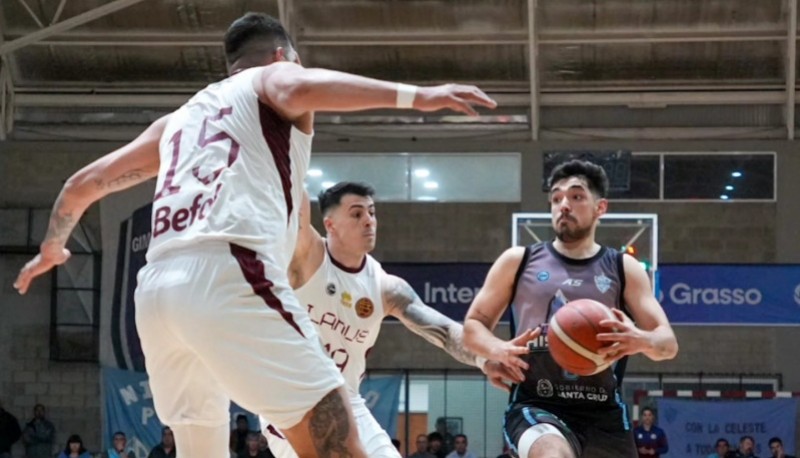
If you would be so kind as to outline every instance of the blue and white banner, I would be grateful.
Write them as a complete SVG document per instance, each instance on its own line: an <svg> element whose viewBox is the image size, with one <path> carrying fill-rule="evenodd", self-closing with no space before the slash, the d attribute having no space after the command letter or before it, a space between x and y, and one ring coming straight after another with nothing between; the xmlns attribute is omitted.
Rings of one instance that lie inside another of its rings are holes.
<svg viewBox="0 0 800 458"><path fill-rule="evenodd" d="M768 440L773 437L781 437L787 454L794 455L797 406L797 399L783 399L739 401L706 401L665 399L658 399L658 425L665 431L669 444L669 452L667 456L686 457L705 457L714 452L714 445L717 439L726 438L734 449L737 446L741 437L746 435L755 438L754 455L763 457L770 456Z"/></svg>
<svg viewBox="0 0 800 458"><path fill-rule="evenodd" d="M490 268L491 263L383 263L384 270L389 273L405 279L414 289L423 301L443 314L457 321L463 321L467 311L472 301L481 287ZM506 310L500 322L509 322L510 311Z"/></svg>
<svg viewBox="0 0 800 458"><path fill-rule="evenodd" d="M110 447L113 433L117 431L123 431L128 439L128 443L137 458L146 458L151 449L161 441L162 424L155 411L147 373L108 368L103 368L102 373L103 382L105 435L103 439L104 448ZM396 434L400 391L402 376L388 376L366 378L361 385L362 396L366 399L368 407L378 422L393 438ZM240 414L247 415L251 431L259 429L258 417L235 404L231 402L230 413L230 429L235 428L235 419Z"/></svg>
<svg viewBox="0 0 800 458"><path fill-rule="evenodd" d="M659 267L659 299L672 324L785 325L800 325L800 266L796 265L664 265Z"/></svg>
<svg viewBox="0 0 800 458"><path fill-rule="evenodd" d="M360 386L360 392L362 396L366 401L366 404L376 420L392 439L397 437L397 425L399 406L400 391L402 380L402 376L382 376L378 377L370 377L363 380Z"/></svg>

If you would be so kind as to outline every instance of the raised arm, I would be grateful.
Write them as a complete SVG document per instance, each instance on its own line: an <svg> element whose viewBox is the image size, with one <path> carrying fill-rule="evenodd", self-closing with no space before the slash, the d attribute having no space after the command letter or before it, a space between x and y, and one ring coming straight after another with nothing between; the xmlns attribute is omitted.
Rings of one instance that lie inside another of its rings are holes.
<svg viewBox="0 0 800 458"><path fill-rule="evenodd" d="M159 140L169 117L165 116L155 122L130 143L98 159L74 174L66 181L53 207L46 235L40 246L40 253L25 265L21 270L14 285L20 294L26 293L32 280L57 265L63 264L71 256L65 245L72 231L88 207L108 194L126 189L156 176L159 168Z"/></svg>
<svg viewBox="0 0 800 458"><path fill-rule="evenodd" d="M289 268L289 275L290 283L293 289L299 288L305 284L321 264L324 258L324 242L321 236L312 225L310 216L311 210L308 193L304 191L304 195L299 212L299 225L297 242L293 256Z"/></svg>
<svg viewBox="0 0 800 458"><path fill-rule="evenodd" d="M512 298L515 277L525 252L524 247L514 247L506 250L495 262L491 268L483 285L470 307L465 319L465 343L470 350L481 356L492 360L499 361L516 370L518 375L522 375L519 369L527 369L528 365L518 356L527 353L526 343L539 335L541 329L527 330L510 341L504 341L496 337L492 332L496 326Z"/></svg>
<svg viewBox="0 0 800 458"><path fill-rule="evenodd" d="M473 106L478 105L493 109L497 104L479 89L474 86L452 84L429 87L419 87L378 80L341 72L322 69L308 68L289 62L279 62L264 67L260 81L256 85L259 96L288 119L296 119L307 113L317 111L340 112L385 108L411 108L422 111L434 111L442 109L449 109L471 115L477 115Z"/></svg>
<svg viewBox="0 0 800 458"><path fill-rule="evenodd" d="M624 255L623 261L626 284L624 294L624 300L636 324L620 311L615 309L614 314L621 324L613 320L602 321L601 325L613 326L617 328L617 332L599 333L596 339L614 344L613 346L601 348L598 353L605 355L607 359L612 360L618 359L624 356L642 353L652 360L656 361L674 358L678 351L678 343L670 324L661 306L656 299L651 288L650 278L640 264L632 256Z"/></svg>

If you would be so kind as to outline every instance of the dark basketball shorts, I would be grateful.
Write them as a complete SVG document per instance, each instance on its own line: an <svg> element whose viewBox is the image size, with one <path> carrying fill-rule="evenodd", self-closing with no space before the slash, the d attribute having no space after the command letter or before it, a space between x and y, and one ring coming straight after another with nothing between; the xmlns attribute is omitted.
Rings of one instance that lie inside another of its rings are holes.
<svg viewBox="0 0 800 458"><path fill-rule="evenodd" d="M520 439L527 429L537 424L550 424L557 428L565 437L575 452L576 456L583 458L637 458L638 456L633 437L632 427L626 412L620 407L615 406L566 408L561 406L536 406L532 403L518 402L509 406L505 416L504 429L504 436L512 451L516 452Z"/></svg>

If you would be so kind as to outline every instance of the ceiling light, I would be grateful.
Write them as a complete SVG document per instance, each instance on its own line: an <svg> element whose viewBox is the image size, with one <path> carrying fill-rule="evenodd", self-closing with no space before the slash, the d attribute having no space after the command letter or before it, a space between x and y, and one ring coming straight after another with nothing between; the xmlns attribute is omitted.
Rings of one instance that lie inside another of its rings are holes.
<svg viewBox="0 0 800 458"><path fill-rule="evenodd" d="M319 177L323 175L323 174L322 170L314 168L313 169L309 169L307 172L307 175L313 177Z"/></svg>
<svg viewBox="0 0 800 458"><path fill-rule="evenodd" d="M420 178L425 178L429 176L431 172L427 169L423 168L418 168L420 169L415 169L414 172L415 177Z"/></svg>
<svg viewBox="0 0 800 458"><path fill-rule="evenodd" d="M734 187L731 185L726 185L725 188L725 190L730 191L734 190Z"/></svg>
<svg viewBox="0 0 800 458"><path fill-rule="evenodd" d="M724 200L728 200L729 198L729 196L723 194L723 195L720 196L720 199Z"/></svg>
<svg viewBox="0 0 800 458"><path fill-rule="evenodd" d="M738 178L742 176L742 173L738 171L734 171L736 172L732 172L731 176L735 178Z"/></svg>
<svg viewBox="0 0 800 458"><path fill-rule="evenodd" d="M325 181L321 183L321 186L323 190L327 189L335 185L335 183L331 181Z"/></svg>
<svg viewBox="0 0 800 458"><path fill-rule="evenodd" d="M438 182L434 181L428 181L424 183L424 187L427 189L438 189L439 185Z"/></svg>
<svg viewBox="0 0 800 458"><path fill-rule="evenodd" d="M438 199L436 197L432 196L421 196L417 197L418 202L419 201L437 201Z"/></svg>

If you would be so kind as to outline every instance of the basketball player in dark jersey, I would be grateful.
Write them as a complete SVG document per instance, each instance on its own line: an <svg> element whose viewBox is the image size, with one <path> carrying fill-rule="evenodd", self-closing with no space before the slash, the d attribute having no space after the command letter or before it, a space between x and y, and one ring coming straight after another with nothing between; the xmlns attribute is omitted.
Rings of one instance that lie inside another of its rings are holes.
<svg viewBox="0 0 800 458"><path fill-rule="evenodd" d="M607 211L608 180L602 168L585 161L573 160L555 168L549 179L552 223L557 236L556 240L525 247L512 247L502 254L491 268L484 285L472 304L465 320L465 344L474 353L506 364L524 373L525 381L513 387L505 416L504 435L513 453L522 458L637 458L627 406L621 401L619 390L627 356L642 353L654 361L674 358L678 350L677 342L667 318L653 294L648 275L634 258L595 243L595 233L599 218ZM594 299L608 306L616 318L600 322L603 331L596 337L610 345L598 351L611 366L592 376L578 376L561 369L550 356L547 345L547 321L566 302L582 298ZM529 344L530 352L520 357L508 352L506 344L491 333L508 305L512 308L514 334L519 334L534 329L540 336Z"/></svg>

